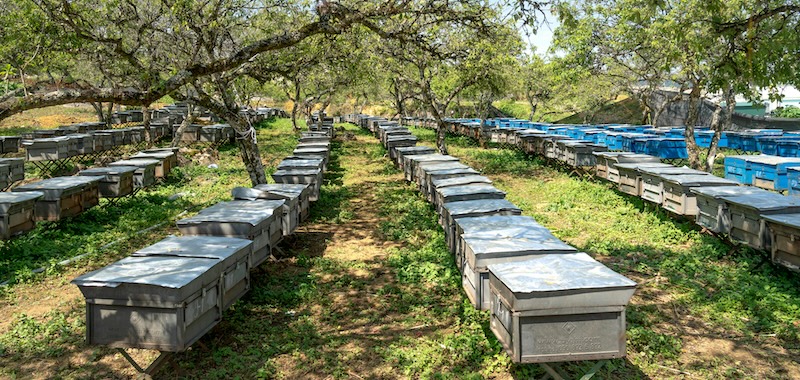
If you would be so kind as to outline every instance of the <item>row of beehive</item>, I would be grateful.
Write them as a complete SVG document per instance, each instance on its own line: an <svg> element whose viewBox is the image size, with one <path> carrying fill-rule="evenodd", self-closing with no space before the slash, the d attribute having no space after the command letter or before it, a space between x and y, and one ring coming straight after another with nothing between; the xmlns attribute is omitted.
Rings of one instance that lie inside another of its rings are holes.
<svg viewBox="0 0 800 380"><path fill-rule="evenodd" d="M635 283L611 270L553 236L548 230L529 217L521 215L521 210L505 199L505 193L493 187L490 180L452 156L436 154L432 148L415 146L416 140L406 128L384 119L359 115L348 115L345 119L372 131L388 149L390 156L404 172L406 179L417 183L420 191L434 206L438 212L448 246L462 275L462 286L474 307L491 311L491 329L515 362L551 362L616 358L625 356L625 308L635 289Z"/></svg>
<svg viewBox="0 0 800 380"><path fill-rule="evenodd" d="M106 167L91 168L81 171L76 176L56 177L30 183L16 187L10 192L0 192L0 238L5 239L32 229L37 221L56 221L62 218L77 215L98 204L100 198L118 198L132 194L135 190L152 185L156 178L164 178L178 162L176 149L169 148L157 149L143 150L126 160L112 162ZM22 159L10 159L15 161L21 171Z"/></svg>
<svg viewBox="0 0 800 380"><path fill-rule="evenodd" d="M83 275L73 281L85 295L87 307L87 343L122 348L143 348L177 353L188 348L221 320L222 313L250 289L250 271L268 259L274 247L286 236L292 234L309 212L310 202L318 198L322 170L328 158L328 151L318 155L290 156L280 163L278 172L298 170L318 173L318 175L272 175L277 183L258 185L253 188L236 188L232 190L233 200L216 204L176 223L182 237L170 237L106 267ZM330 139L312 133L302 136L298 150L311 142L316 146L329 146Z"/></svg>
<svg viewBox="0 0 800 380"><path fill-rule="evenodd" d="M539 123L526 120L503 118L482 120L463 119L447 119L450 132L460 132L455 128L476 130L481 129L485 131L498 129L532 129L585 141L606 146L610 150L624 151L654 155L664 159L687 158L685 128L681 127L654 127L650 125L606 124L584 125ZM780 129L753 129L734 131L723 131L715 138L715 132L707 127L697 126L694 130L694 140L699 147L708 148L714 138L718 139L718 147L745 152L758 152L769 155L787 157L800 157L800 134L796 131L784 131ZM404 122L408 125L435 127L435 121L430 119L406 118Z"/></svg>
<svg viewBox="0 0 800 380"><path fill-rule="evenodd" d="M696 223L713 232L726 235L755 249L769 251L773 262L794 271L800 270L800 245L794 242L800 234L800 199L761 189L779 190L787 188L787 172L798 159L763 155L726 157L726 178L720 178L709 173L662 163L658 157L627 152L608 152L604 148L573 140L565 136L549 134L529 129L490 130L489 133L502 135L504 140L529 154L534 154L558 161L573 167L589 168L596 176L615 183L620 191L659 205L673 214L695 219ZM740 186L742 182L763 187ZM465 129L452 127L459 134Z"/></svg>

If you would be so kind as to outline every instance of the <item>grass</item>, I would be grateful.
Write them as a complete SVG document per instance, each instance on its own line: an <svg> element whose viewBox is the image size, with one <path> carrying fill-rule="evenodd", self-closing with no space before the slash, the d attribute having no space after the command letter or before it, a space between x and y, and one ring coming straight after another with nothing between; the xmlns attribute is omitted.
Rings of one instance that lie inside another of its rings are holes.
<svg viewBox="0 0 800 380"><path fill-rule="evenodd" d="M386 152L369 133L348 125L334 144L320 200L312 206L310 219L282 244L275 259L252 272L251 290L224 315L221 322L188 351L178 354L157 377L218 379L237 378L410 378L429 379L530 378L544 375L538 366L513 364L489 329L489 312L474 310L463 293L460 276L447 249L433 209L386 159ZM564 174L543 162L506 149L481 149L468 138L448 138L450 152L491 177L512 201L562 239L640 283L627 312L628 358L610 361L597 378L793 378L797 373L800 284L796 275L761 262L762 254L745 249L732 249L715 238L700 233L691 223L677 220L638 199L620 194L607 184ZM86 346L83 299L68 281L79 274L104 265L175 231L171 222L147 234L130 237L131 231L229 197L229 188L249 182L233 147L224 147L219 153L217 170L201 165L185 165L163 184L123 205L97 208L97 222L88 218L75 227L66 223L37 227L40 245L57 241L65 247L63 255L52 253L56 243L40 250L32 239L26 243L35 256L17 255L26 266L5 272L17 275L17 281L5 290L0 305L0 377L92 378L127 377L134 375L123 359L110 348ZM267 122L259 130L259 143L269 170L295 146L289 120ZM55 260L78 254L88 248L98 251L89 258L65 267L50 264ZM134 358L142 362L155 358L153 351L133 350ZM424 145L432 143L433 132L417 128L416 133ZM105 252L98 247L114 237L124 241ZM47 272L33 275L25 271L37 265L50 265ZM566 370L574 376L582 364L570 363ZM172 202L167 197L179 193L185 194Z"/></svg>
<svg viewBox="0 0 800 380"><path fill-rule="evenodd" d="M782 378L798 370L794 358L800 349L800 278L787 270L764 263L766 254L743 247L730 247L716 237L704 234L690 221L673 219L662 210L637 198L620 193L608 183L568 175L548 166L538 159L527 158L521 153L505 149L482 150L462 138L448 138L448 151L493 178L496 186L508 193L507 198L547 227L558 237L640 283L637 293L628 309L629 364L639 368L648 376L669 376L662 367L676 368L700 377L736 376L764 378ZM784 357L772 358L769 365L753 367L760 356L773 351L775 346L785 351ZM424 144L433 145L433 131L418 129L414 132ZM746 362L723 342L733 342L738 349L753 354L752 362ZM604 377L620 377L620 373L606 373ZM724 360L703 360L703 356L722 358Z"/></svg>

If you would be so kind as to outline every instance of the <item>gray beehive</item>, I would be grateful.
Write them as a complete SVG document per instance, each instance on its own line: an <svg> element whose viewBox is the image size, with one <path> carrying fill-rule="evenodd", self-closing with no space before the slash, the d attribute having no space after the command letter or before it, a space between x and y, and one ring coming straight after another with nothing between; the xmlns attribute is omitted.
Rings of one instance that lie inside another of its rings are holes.
<svg viewBox="0 0 800 380"><path fill-rule="evenodd" d="M767 215L788 214L800 212L800 199L769 192L730 196L723 196L722 199L726 202L731 218L730 238L734 240L744 242L753 248L766 250L770 249L770 238L768 229L762 216Z"/></svg>
<svg viewBox="0 0 800 380"><path fill-rule="evenodd" d="M771 247L770 254L772 262L795 272L800 272L800 214L780 214L778 215L764 215L763 217L767 224L770 234Z"/></svg>
<svg viewBox="0 0 800 380"><path fill-rule="evenodd" d="M676 214L686 216L696 217L698 212L697 200L691 188L701 187L738 186L737 182L732 181L709 174L702 174L698 175L661 175L663 190L663 201L662 206L666 209Z"/></svg>
<svg viewBox="0 0 800 380"><path fill-rule="evenodd" d="M181 257L209 258L221 260L222 268L221 298L223 310L228 309L234 302L242 297L250 288L250 263L253 246L253 242L246 239L212 236L184 236L176 237L172 236L164 239L150 246L134 252L131 256L136 257L170 256Z"/></svg>
<svg viewBox="0 0 800 380"><path fill-rule="evenodd" d="M620 163L613 165L619 174L618 187L619 191L634 196L640 197L642 193L641 186L641 176L638 168L675 168L672 165L659 163Z"/></svg>
<svg viewBox="0 0 800 380"><path fill-rule="evenodd" d="M318 169L294 169L292 170L278 170L271 175L273 179L276 183L291 184L308 184L310 189L309 196L309 200L314 201L318 200L320 193L323 175L322 171Z"/></svg>
<svg viewBox="0 0 800 380"><path fill-rule="evenodd" d="M19 136L0 136L0 153L4 154L9 153L14 153L18 152L20 145L21 147L21 142L22 138Z"/></svg>
<svg viewBox="0 0 800 380"><path fill-rule="evenodd" d="M0 165L7 165L9 170L8 173L8 179L9 183L20 181L24 179L24 162L25 162L23 158L0 158Z"/></svg>
<svg viewBox="0 0 800 380"><path fill-rule="evenodd" d="M450 161L424 161L415 163L415 168L413 174L413 179L423 191L427 191L431 186L427 173L439 170L466 169L470 167L458 161L448 160Z"/></svg>
<svg viewBox="0 0 800 380"><path fill-rule="evenodd" d="M30 140L26 140L22 143L26 151L26 161L44 161L65 159L71 157L69 148L70 144L70 138L66 137L56 137L54 138L47 138Z"/></svg>
<svg viewBox="0 0 800 380"><path fill-rule="evenodd" d="M86 176L103 176L103 179L98 182L98 191L100 196L106 198L114 198L126 196L132 193L134 188L133 181L134 173L139 168L131 166L113 166L109 167L100 167L83 170L77 175Z"/></svg>
<svg viewBox="0 0 800 380"><path fill-rule="evenodd" d="M489 266L491 298L491 316L490 327L515 363L536 363L620 358L626 356L625 321L625 308L635 291L636 283L602 265L584 253L547 255L524 261Z"/></svg>
<svg viewBox="0 0 800 380"><path fill-rule="evenodd" d="M70 176L66 177L56 177L26 184L11 190L15 192L24 192L29 191L40 192L44 195L35 202L35 220L43 220L56 221L62 218L77 215L98 204L98 182L104 178L101 176Z"/></svg>
<svg viewBox="0 0 800 380"><path fill-rule="evenodd" d="M433 148L424 146L412 146L410 147L400 147L394 149L396 155L394 160L400 169L403 169L404 156L421 155L433 154L437 151Z"/></svg>
<svg viewBox="0 0 800 380"><path fill-rule="evenodd" d="M464 236L484 239L489 238L510 238L523 237L529 233L536 236L546 236L549 238L556 239L549 230L539 224L532 218L528 216L514 215L497 215L493 216L488 216L468 218L460 218L455 221L454 237L449 245L451 245L456 258L456 262L459 270L463 272L464 261L466 245L463 239Z"/></svg>
<svg viewBox="0 0 800 380"><path fill-rule="evenodd" d="M477 200L457 202L452 202L444 204L441 210L439 222L443 227L445 234L445 239L447 240L454 236L455 230L455 220L462 218L466 218L482 216L503 215L521 215L522 210L507 200L503 199L491 199L487 200Z"/></svg>
<svg viewBox="0 0 800 380"><path fill-rule="evenodd" d="M319 158L319 157L323 158L326 165L329 159L329 148L319 147L311 147L305 148L303 147L299 147L293 150L293 156L304 157Z"/></svg>
<svg viewBox="0 0 800 380"><path fill-rule="evenodd" d="M685 167L638 167L640 182L639 186L640 190L640 196L644 199L659 205L663 203L663 184L662 175L706 175L708 173Z"/></svg>
<svg viewBox="0 0 800 380"><path fill-rule="evenodd" d="M307 169L313 169L326 170L323 158L312 158L308 157L304 158L296 157L298 158L287 158L281 161L277 166L277 170L284 170Z"/></svg>
<svg viewBox="0 0 800 380"><path fill-rule="evenodd" d="M723 198L727 196L745 195L750 194L768 192L765 190L747 186L717 186L715 187L696 187L689 189L695 196L697 211L695 222L699 225L715 233L729 234L731 226L731 219L727 204Z"/></svg>
<svg viewBox="0 0 800 380"><path fill-rule="evenodd" d="M131 156L130 159L147 159L160 161L159 163L155 168L154 174L156 178L165 178L177 164L176 154L170 151L160 151L156 152L139 152Z"/></svg>
<svg viewBox="0 0 800 380"><path fill-rule="evenodd" d="M88 344L124 348L138 348L172 352L184 351L213 327L221 320L222 312L220 289L220 277L223 268L221 260L215 258L160 256L127 257L108 266L81 276L72 281L82 292L86 301L86 331Z"/></svg>
<svg viewBox="0 0 800 380"><path fill-rule="evenodd" d="M406 181L415 181L416 168L418 163L425 162L446 162L459 161L457 157L435 153L433 154L403 155L403 168Z"/></svg>
<svg viewBox="0 0 800 380"><path fill-rule="evenodd" d="M271 253L271 249L282 239L283 200L258 200L250 201L234 200L236 201L221 202L202 210L195 216L179 220L177 225L182 234L192 236L221 236L247 239L253 241L252 255L250 263L253 269L265 261Z"/></svg>
<svg viewBox="0 0 800 380"><path fill-rule="evenodd" d="M253 188L237 187L230 191L234 200L247 200L252 201L260 199L271 199L284 201L282 216L282 229L283 236L288 236L292 234L299 225L301 221L300 202L301 192L278 190L268 191L260 190ZM295 186L293 185L283 185L286 186Z"/></svg>
<svg viewBox="0 0 800 380"><path fill-rule="evenodd" d="M433 198L435 191L434 181L439 181L453 178L457 178L467 176L475 176L480 174L479 172L458 162L452 162L452 164L457 164L449 168L442 166L438 166L434 168L429 168L425 172L425 180L424 182L425 186L421 187L421 190L428 200L428 201L433 202Z"/></svg>
<svg viewBox="0 0 800 380"><path fill-rule="evenodd" d="M109 163L108 166L134 166L138 168L134 173L134 188L137 189L148 187L154 183L156 178L155 173L155 168L162 162L158 160L148 159L130 159L128 160L122 160Z"/></svg>
<svg viewBox="0 0 800 380"><path fill-rule="evenodd" d="M299 197L298 203L300 210L300 222L304 221L308 216L310 209L310 195L313 189L307 184L261 184L256 186L253 188L262 191L266 193L266 199L286 199Z"/></svg>
<svg viewBox="0 0 800 380"><path fill-rule="evenodd" d="M564 254L578 252L574 248L554 237L547 231L529 229L520 231L521 236L516 236L504 238L481 238L466 236L462 236L465 246L462 285L474 307L479 309L488 310L490 306L489 289L489 278L487 266L493 264L519 261L542 255Z"/></svg>
<svg viewBox="0 0 800 380"><path fill-rule="evenodd" d="M0 192L0 238L7 239L15 235L23 233L34 228L35 224L35 201L43 196L44 193L33 191L19 193L9 192Z"/></svg>
<svg viewBox="0 0 800 380"><path fill-rule="evenodd" d="M484 199L504 199L506 194L502 191L489 184L479 183L465 185L437 188L434 197L434 204L439 210L445 203Z"/></svg>

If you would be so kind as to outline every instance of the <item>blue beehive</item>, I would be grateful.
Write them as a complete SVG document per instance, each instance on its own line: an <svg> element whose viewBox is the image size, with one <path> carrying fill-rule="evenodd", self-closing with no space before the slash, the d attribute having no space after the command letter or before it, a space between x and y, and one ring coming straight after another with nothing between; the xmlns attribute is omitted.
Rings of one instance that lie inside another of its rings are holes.
<svg viewBox="0 0 800 380"><path fill-rule="evenodd" d="M763 155L755 156L749 160L753 174L753 183L755 186L767 189L780 191L789 189L789 181L787 175L787 168L800 166L800 158L783 157Z"/></svg>
<svg viewBox="0 0 800 380"><path fill-rule="evenodd" d="M779 156L786 157L800 157L800 137L786 137L776 142L776 150L775 154Z"/></svg>
<svg viewBox="0 0 800 380"><path fill-rule="evenodd" d="M787 170L788 194L792 196L800 196L800 167L789 167Z"/></svg>
<svg viewBox="0 0 800 380"><path fill-rule="evenodd" d="M748 160L755 156L741 155L743 156L729 156L724 159L725 178L737 181L743 184L750 185L753 183L753 174Z"/></svg>
<svg viewBox="0 0 800 380"><path fill-rule="evenodd" d="M660 138L656 139L652 139L647 141L645 145L645 154L647 154L659 157L663 159L684 159L688 158L688 153L686 147L686 141L682 138Z"/></svg>

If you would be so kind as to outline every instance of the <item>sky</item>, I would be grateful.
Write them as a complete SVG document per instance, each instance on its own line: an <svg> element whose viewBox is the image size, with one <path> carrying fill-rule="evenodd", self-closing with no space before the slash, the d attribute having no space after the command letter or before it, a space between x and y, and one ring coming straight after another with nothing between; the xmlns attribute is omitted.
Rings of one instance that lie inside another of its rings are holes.
<svg viewBox="0 0 800 380"><path fill-rule="evenodd" d="M553 31L559 24L557 17L546 12L545 19L540 26L539 26L535 35L534 34L527 36L523 30L520 30L523 39L527 41L531 50L535 49L536 54L542 56L546 54L553 38Z"/></svg>

